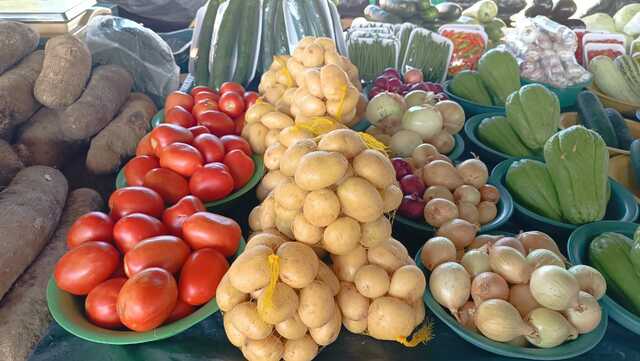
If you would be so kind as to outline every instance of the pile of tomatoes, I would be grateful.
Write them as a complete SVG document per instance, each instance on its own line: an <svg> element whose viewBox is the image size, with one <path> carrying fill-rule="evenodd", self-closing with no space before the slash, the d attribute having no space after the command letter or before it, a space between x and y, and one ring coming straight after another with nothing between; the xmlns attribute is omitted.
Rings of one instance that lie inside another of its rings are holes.
<svg viewBox="0 0 640 361"><path fill-rule="evenodd" d="M74 295L85 296L85 309L88 320L100 327L111 329L128 329L139 332L148 331L187 316L214 297L218 284L229 267L227 259L237 252L241 237L241 227L232 219L205 211L202 201L191 195L186 196L167 209L160 193L145 187L134 186L116 190L109 199L110 214L92 212L79 217L69 230L67 241L68 251L56 264L54 278L59 288Z"/></svg>

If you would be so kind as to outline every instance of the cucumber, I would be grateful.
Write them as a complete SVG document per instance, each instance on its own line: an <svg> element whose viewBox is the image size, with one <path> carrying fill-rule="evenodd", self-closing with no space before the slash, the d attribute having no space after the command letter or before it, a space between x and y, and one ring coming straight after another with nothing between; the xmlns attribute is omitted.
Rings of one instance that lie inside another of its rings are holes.
<svg viewBox="0 0 640 361"><path fill-rule="evenodd" d="M219 4L219 0L209 0L198 39L198 52L195 64L195 85L207 85L209 82L209 56L211 48L212 35Z"/></svg>
<svg viewBox="0 0 640 361"><path fill-rule="evenodd" d="M295 49L296 45L304 36L311 35L313 30L310 26L309 21L306 20L306 11L304 7L305 0L283 0L283 6L286 28L286 32L290 49Z"/></svg>
<svg viewBox="0 0 640 361"><path fill-rule="evenodd" d="M584 91L578 94L576 103L578 110L578 116L579 122L587 128L594 130L603 138L607 146L618 148L618 141L613 127L600 101L596 95L589 91Z"/></svg>
<svg viewBox="0 0 640 361"><path fill-rule="evenodd" d="M275 17L273 27L272 29L262 27L267 31L273 30L274 40L273 49L273 55L284 55L290 53L287 33L286 32L286 27L284 15L283 0L277 0L276 3Z"/></svg>
<svg viewBox="0 0 640 361"><path fill-rule="evenodd" d="M394 24L402 22L402 18L387 11L376 5L368 5L364 10L364 14L366 19L370 21L374 21Z"/></svg>
<svg viewBox="0 0 640 361"><path fill-rule="evenodd" d="M334 33L331 15L328 7L327 0L311 0L311 8L317 17L315 23L319 24L319 31L315 36L327 37L333 39L334 37Z"/></svg>
<svg viewBox="0 0 640 361"><path fill-rule="evenodd" d="M262 49L260 57L261 72L263 73L268 70L273 60L275 40L274 26L279 0L263 0L263 11L262 44Z"/></svg>
<svg viewBox="0 0 640 361"><path fill-rule="evenodd" d="M605 110L609 120L616 134L617 139L619 148L625 150L629 150L630 146L634 139L630 133L629 129L626 122L620 113L617 110L610 108L605 109Z"/></svg>
<svg viewBox="0 0 640 361"><path fill-rule="evenodd" d="M235 70L236 52L236 44L239 36L239 32L227 30L233 28L242 11L242 0L227 0L219 6L212 35L212 45L209 58L209 86L217 90L221 84L231 79Z"/></svg>
<svg viewBox="0 0 640 361"><path fill-rule="evenodd" d="M242 0L243 5L242 9L241 22L240 32L237 43L237 50L236 65L232 80L243 85L248 85L254 76L256 60L260 46L260 31L262 27L261 17L260 15L261 11L260 0Z"/></svg>
<svg viewBox="0 0 640 361"><path fill-rule="evenodd" d="M631 167L635 185L640 188L640 140L634 140L631 144L630 149Z"/></svg>

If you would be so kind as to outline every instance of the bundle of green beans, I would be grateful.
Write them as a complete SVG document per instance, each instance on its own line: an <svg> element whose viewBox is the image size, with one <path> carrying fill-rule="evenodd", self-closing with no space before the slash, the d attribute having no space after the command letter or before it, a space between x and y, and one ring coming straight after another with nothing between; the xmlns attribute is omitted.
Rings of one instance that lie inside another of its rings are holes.
<svg viewBox="0 0 640 361"><path fill-rule="evenodd" d="M352 32L348 37L347 43L350 61L359 69L360 77L366 81L372 81L378 76L387 68L397 68L398 62L399 42L391 33L379 32L370 32L366 33Z"/></svg>
<svg viewBox="0 0 640 361"><path fill-rule="evenodd" d="M404 59L402 63L402 71L405 72L411 68L416 68L422 70L425 81L436 82L441 82L446 74L448 66L450 49L451 45L445 42L438 42L435 37L440 36L424 29L414 29L411 34Z"/></svg>

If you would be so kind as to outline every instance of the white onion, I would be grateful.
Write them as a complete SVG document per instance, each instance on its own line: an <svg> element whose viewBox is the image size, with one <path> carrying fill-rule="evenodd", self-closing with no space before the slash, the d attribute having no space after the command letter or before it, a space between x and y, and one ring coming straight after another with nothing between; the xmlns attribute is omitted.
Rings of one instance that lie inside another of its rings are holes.
<svg viewBox="0 0 640 361"><path fill-rule="evenodd" d="M466 270L460 264L453 262L446 262L435 268L430 277L429 282L430 291L437 302L449 310L453 314L456 319L459 319L458 310L466 303L470 296L471 280Z"/></svg>
<svg viewBox="0 0 640 361"><path fill-rule="evenodd" d="M585 265L577 265L570 268L568 272L572 273L577 280L581 290L590 294L597 300L598 300L605 295L607 286L604 278L600 272L592 267Z"/></svg>
<svg viewBox="0 0 640 361"><path fill-rule="evenodd" d="M403 157L410 157L416 147L423 143L421 136L417 133L413 131L404 129L397 132L391 137L390 144L390 148L393 154Z"/></svg>
<svg viewBox="0 0 640 361"><path fill-rule="evenodd" d="M557 266L550 265L543 266L535 270L531 275L530 286L531 293L535 300L542 306L556 311L560 311L579 306L578 300L579 286L578 282L572 274L563 268Z"/></svg>
<svg viewBox="0 0 640 361"><path fill-rule="evenodd" d="M443 127L443 118L440 112L435 107L428 105L421 106L414 106L409 108L404 114L402 118L402 125L404 129L418 133L422 139L430 139L439 133Z"/></svg>
<svg viewBox="0 0 640 361"><path fill-rule="evenodd" d="M537 347L546 348L550 348L558 346L566 341L577 337L577 331L559 312L540 307L534 310L529 314L526 320L535 330L534 335L525 335L528 341Z"/></svg>
<svg viewBox="0 0 640 361"><path fill-rule="evenodd" d="M531 269L524 256L520 252L513 248L504 246L499 246L489 248L489 253L491 269L500 275L511 284L522 284L528 282L531 274Z"/></svg>
<svg viewBox="0 0 640 361"><path fill-rule="evenodd" d="M443 125L446 131L451 134L455 134L461 131L464 126L465 118L465 113L462 107L457 103L453 101L448 100L444 100L437 103L434 107L439 110L443 117Z"/></svg>
<svg viewBox="0 0 640 361"><path fill-rule="evenodd" d="M498 274L491 272L485 272L476 276L473 280L471 286L471 296L475 304L478 305L489 299L498 299L507 300L509 296L509 287L506 281Z"/></svg>
<svg viewBox="0 0 640 361"><path fill-rule="evenodd" d="M588 333L594 330L600 323L602 315L601 307L595 298L589 293L581 291L579 294L578 301L581 306L580 310L573 308L571 308L563 312L568 321L577 329L580 334Z"/></svg>
<svg viewBox="0 0 640 361"><path fill-rule="evenodd" d="M472 158L474 159L469 159L457 165L457 169L460 175L463 179L465 184L471 185L475 187L475 188L479 188L485 185L487 181L489 176L489 172L487 167L484 162L476 158Z"/></svg>
<svg viewBox="0 0 640 361"><path fill-rule="evenodd" d="M540 307L540 306L536 301L531 294L529 284L518 284L511 287L508 301L518 310L522 317L525 317L533 310Z"/></svg>
<svg viewBox="0 0 640 361"><path fill-rule="evenodd" d="M473 301L467 301L459 311L459 323L464 327L475 332L477 329L474 322L476 307Z"/></svg>
<svg viewBox="0 0 640 361"><path fill-rule="evenodd" d="M433 237L426 242L421 251L420 257L423 264L428 270L433 271L438 266L443 263L457 260L456 259L456 249L454 243L447 238L443 237Z"/></svg>
<svg viewBox="0 0 640 361"><path fill-rule="evenodd" d="M406 108L403 98L396 95L396 94L388 92L384 92L377 95L367 103L366 115L371 124L376 125L381 121L387 118L394 118L401 119Z"/></svg>
<svg viewBox="0 0 640 361"><path fill-rule="evenodd" d="M532 334L534 332L533 328L526 324L514 306L504 300L492 299L484 302L476 308L475 319L476 326L484 336L492 340L500 342L508 342L519 336Z"/></svg>
<svg viewBox="0 0 640 361"><path fill-rule="evenodd" d="M564 261L553 252L547 249L535 249L530 252L526 257L527 261L531 266L533 270L546 265L553 265L558 266L564 268Z"/></svg>
<svg viewBox="0 0 640 361"><path fill-rule="evenodd" d="M461 260L462 264L470 275L474 277L481 273L491 271L489 260L489 256L486 249L472 249L464 254Z"/></svg>

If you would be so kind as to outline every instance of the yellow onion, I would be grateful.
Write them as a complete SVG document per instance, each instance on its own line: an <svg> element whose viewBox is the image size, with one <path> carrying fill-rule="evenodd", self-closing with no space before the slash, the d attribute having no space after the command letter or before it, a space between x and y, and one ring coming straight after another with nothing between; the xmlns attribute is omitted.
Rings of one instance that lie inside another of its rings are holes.
<svg viewBox="0 0 640 361"><path fill-rule="evenodd" d="M539 249L547 249L553 252L560 257L563 261L566 260L560 251L556 243L550 236L545 233L538 231L531 231L520 233L516 238L521 242L525 249L527 253L531 252L532 250Z"/></svg>
<svg viewBox="0 0 640 361"><path fill-rule="evenodd" d="M561 258L551 251L547 249L535 249L528 254L526 258L532 269L534 270L543 266L548 265L555 265L564 268L564 262Z"/></svg>
<svg viewBox="0 0 640 361"><path fill-rule="evenodd" d="M465 253L461 260L462 264L471 276L474 277L481 273L491 271L489 260L489 256L485 248L481 248L479 249L473 249Z"/></svg>
<svg viewBox="0 0 640 361"><path fill-rule="evenodd" d="M533 328L525 323L517 310L511 304L506 301L498 299L492 299L482 303L476 308L475 319L476 328L486 337L492 340L500 342L508 342L522 335L526 336L534 333Z"/></svg>
<svg viewBox="0 0 640 361"><path fill-rule="evenodd" d="M562 311L570 308L579 307L578 298L578 294L580 289L578 282L574 276L564 268L552 265L543 266L535 270L531 275L530 286L531 293L535 300L542 306L557 311Z"/></svg>
<svg viewBox="0 0 640 361"><path fill-rule="evenodd" d="M455 318L459 320L458 310L466 303L470 296L471 280L469 275L463 266L454 262L446 262L435 268L430 277L429 282L430 291L437 302L449 310Z"/></svg>
<svg viewBox="0 0 640 361"><path fill-rule="evenodd" d="M534 334L525 335L528 341L534 345L541 348L550 348L558 346L566 341L577 338L578 333L575 327L566 320L561 313L541 307L534 310L528 315L526 320L535 330Z"/></svg>
<svg viewBox="0 0 640 361"><path fill-rule="evenodd" d="M528 342L525 336L519 336L514 339L508 342L508 344L518 347L526 347L528 346Z"/></svg>
<svg viewBox="0 0 640 361"><path fill-rule="evenodd" d="M459 311L459 320L458 320L461 325L469 330L473 331L477 330L474 319L476 309L476 305L471 301L467 301Z"/></svg>
<svg viewBox="0 0 640 361"><path fill-rule="evenodd" d="M580 290L590 294L597 300L598 300L605 295L607 286L604 278L600 272L592 267L585 265L577 265L570 268L568 271L574 275L577 280L580 287Z"/></svg>
<svg viewBox="0 0 640 361"><path fill-rule="evenodd" d="M531 294L530 288L528 284L519 284L511 286L508 302L509 301L518 310L522 317L525 317L533 310L540 307L540 306L536 301Z"/></svg>
<svg viewBox="0 0 640 361"><path fill-rule="evenodd" d="M509 296L509 287L506 281L498 274L491 272L485 272L476 276L473 280L471 286L471 296L476 306L489 299L498 299L507 300Z"/></svg>
<svg viewBox="0 0 640 361"><path fill-rule="evenodd" d="M504 246L498 246L489 248L490 265L492 270L500 275L511 284L523 284L528 282L531 274L531 268L522 254L517 250L513 248Z"/></svg>
<svg viewBox="0 0 640 361"><path fill-rule="evenodd" d="M504 246L513 248L520 252L523 256L524 256L528 255L524 247L521 242L517 239L513 237L503 237L494 243L493 246Z"/></svg>
<svg viewBox="0 0 640 361"><path fill-rule="evenodd" d="M428 270L433 271L438 266L443 263L456 260L456 248L453 242L444 237L433 237L426 242L421 251L421 260L423 264Z"/></svg>
<svg viewBox="0 0 640 361"><path fill-rule="evenodd" d="M482 247L486 245L490 245L494 243L501 238L503 238L503 236L499 235L478 235L467 248L470 249L477 249Z"/></svg>
<svg viewBox="0 0 640 361"><path fill-rule="evenodd" d="M571 308L563 312L568 321L577 329L580 334L591 332L599 325L602 315L601 307L595 298L591 294L581 291L579 293L578 302L582 305L580 309Z"/></svg>

